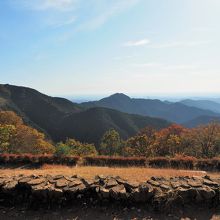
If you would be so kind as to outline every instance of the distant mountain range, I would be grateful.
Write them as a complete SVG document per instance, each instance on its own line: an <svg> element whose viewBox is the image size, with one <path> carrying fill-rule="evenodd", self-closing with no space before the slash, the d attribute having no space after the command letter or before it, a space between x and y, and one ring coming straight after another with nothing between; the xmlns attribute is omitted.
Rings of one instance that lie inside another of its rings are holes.
<svg viewBox="0 0 220 220"><path fill-rule="evenodd" d="M104 132L112 128L116 129L124 139L135 134L142 128L146 126L152 126L158 129L166 127L171 124L167 120L131 114L125 113L115 110L101 107L87 108L83 105L76 104L66 99L47 96L33 89L24 87L7 85L0 85L0 110L12 110L22 116L25 122L45 132L55 141L65 140L67 137L71 138L75 138L82 141L98 143Z"/></svg>
<svg viewBox="0 0 220 220"><path fill-rule="evenodd" d="M195 107L206 110L210 110L217 113L220 113L220 103L214 101L206 100L199 100L185 99L187 100L182 100L181 103L188 106Z"/></svg>
<svg viewBox="0 0 220 220"><path fill-rule="evenodd" d="M191 106L187 104L180 102L175 102L175 103L164 101L148 99L143 99L131 98L121 93L118 93L102 99L98 101L88 102L82 103L81 105L87 108L96 107L104 107L113 109L118 110L124 112L146 116L162 118L166 119L166 120L181 124L186 124L192 120L194 120L199 117L205 117L209 116L211 118L220 117L219 113L212 111L208 109L202 109L196 106Z"/></svg>
<svg viewBox="0 0 220 220"><path fill-rule="evenodd" d="M199 125L203 125L207 124L211 122L220 122L220 117L205 116L202 116L198 117L184 123L183 125L186 127L191 128L195 127Z"/></svg>
<svg viewBox="0 0 220 220"><path fill-rule="evenodd" d="M67 137L74 138L82 141L98 143L104 132L112 128L116 129L124 139L136 134L142 127L151 126L158 129L169 126L172 122L181 124L187 127L194 127L201 124L206 124L212 121L220 121L220 103L208 100L184 100L180 102L173 102L163 101L156 99L145 99L131 98L123 93L118 93L102 99L98 101L86 102L80 104L74 103L66 99L48 96L30 88L8 85L0 85L0 110L12 110L21 115L26 123L43 131L55 141L65 140Z"/></svg>

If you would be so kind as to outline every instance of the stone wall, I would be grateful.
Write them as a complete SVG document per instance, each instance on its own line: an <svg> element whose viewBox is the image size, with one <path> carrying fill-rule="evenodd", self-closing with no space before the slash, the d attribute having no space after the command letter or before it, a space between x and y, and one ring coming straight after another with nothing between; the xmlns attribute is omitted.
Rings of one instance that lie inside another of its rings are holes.
<svg viewBox="0 0 220 220"><path fill-rule="evenodd" d="M119 177L98 175L93 179L87 179L76 176L62 176L64 175L50 176L33 175L29 176L19 175L16 176L0 176L0 201L1 205L8 205L25 204L29 206L45 206L50 207L54 205L63 206L76 202L94 203L107 201L108 202L118 201L126 203L144 204L151 205L156 208L166 208L176 206L183 206L187 204L208 204L213 207L218 205L220 201L219 193L220 191L220 178L213 179L208 176L200 177L175 177L171 178L153 177L141 183L127 181Z"/></svg>

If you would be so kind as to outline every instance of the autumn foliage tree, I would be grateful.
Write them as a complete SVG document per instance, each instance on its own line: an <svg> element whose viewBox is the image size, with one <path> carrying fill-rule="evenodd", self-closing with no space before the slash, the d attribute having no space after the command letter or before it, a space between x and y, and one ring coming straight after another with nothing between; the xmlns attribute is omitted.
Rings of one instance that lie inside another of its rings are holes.
<svg viewBox="0 0 220 220"><path fill-rule="evenodd" d="M190 150L196 150L196 155L193 155L193 156L209 158L217 156L219 156L220 152L220 124L214 122L207 125L200 126L191 130L190 135L189 133L190 138L191 146ZM195 153L191 152L189 153L193 154Z"/></svg>
<svg viewBox="0 0 220 220"><path fill-rule="evenodd" d="M182 126L175 124L173 124L167 128L165 128L155 133L155 141L152 146L152 156L175 156L173 155L178 154L182 153L182 148L181 143L182 145L182 136L187 129Z"/></svg>
<svg viewBox="0 0 220 220"><path fill-rule="evenodd" d="M191 156L199 158L207 158L218 157L220 154L220 123L210 123L210 124L197 127L196 128L188 129L176 124L174 124L166 128L162 129L158 131L152 130L148 128L145 128L145 132L140 132L135 136L130 138L125 142L124 153L125 156L135 156L158 157L163 156L173 157L182 155L185 156Z"/></svg>
<svg viewBox="0 0 220 220"><path fill-rule="evenodd" d="M0 111L0 152L3 153L30 153L34 154L53 153L54 149L53 145L46 140L44 134L31 127L27 126L24 124L22 119L13 112L9 111Z"/></svg>
<svg viewBox="0 0 220 220"><path fill-rule="evenodd" d="M154 128L150 127L147 127L143 129L135 136L130 138L125 142L125 146L123 150L123 155L126 156L147 156L145 157L151 156L152 152L151 153L153 143L154 144L156 136L155 135L156 130Z"/></svg>

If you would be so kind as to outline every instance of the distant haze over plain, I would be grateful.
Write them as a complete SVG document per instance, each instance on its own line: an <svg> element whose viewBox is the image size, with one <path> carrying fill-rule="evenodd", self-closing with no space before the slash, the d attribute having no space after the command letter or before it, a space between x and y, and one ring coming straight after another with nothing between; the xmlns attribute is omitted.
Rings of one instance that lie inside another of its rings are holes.
<svg viewBox="0 0 220 220"><path fill-rule="evenodd" d="M158 99L163 101L167 100L168 101L175 102L187 99L198 100L209 100L217 102L220 102L220 94L216 94L198 95L183 95L185 94L179 95L153 95L133 94L129 94L123 93L126 95L127 95L132 98L154 99ZM112 94L108 94L86 95L54 95L57 97L63 97L68 99L74 102L79 103L90 101L96 101L114 94L113 92Z"/></svg>

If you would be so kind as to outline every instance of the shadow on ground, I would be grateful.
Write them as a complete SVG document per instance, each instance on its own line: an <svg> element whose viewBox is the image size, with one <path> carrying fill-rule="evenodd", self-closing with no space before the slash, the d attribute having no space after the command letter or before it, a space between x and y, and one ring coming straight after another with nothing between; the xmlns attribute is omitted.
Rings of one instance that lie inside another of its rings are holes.
<svg viewBox="0 0 220 220"><path fill-rule="evenodd" d="M115 220L130 219L137 220L141 219L148 220L164 220L169 219L197 220L208 220L210 219L215 220L220 219L220 209L210 209L194 207L186 207L182 210L173 210L172 212L162 213L155 211L148 207L125 207L115 206L113 203L112 206L108 206L90 207L83 206L59 209L49 210L42 209L32 210L23 208L13 207L8 208L4 207L0 207L0 219L15 219L22 220L26 219L35 220L81 220L103 220Z"/></svg>

